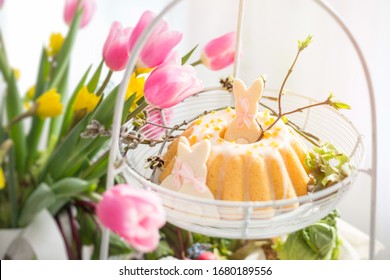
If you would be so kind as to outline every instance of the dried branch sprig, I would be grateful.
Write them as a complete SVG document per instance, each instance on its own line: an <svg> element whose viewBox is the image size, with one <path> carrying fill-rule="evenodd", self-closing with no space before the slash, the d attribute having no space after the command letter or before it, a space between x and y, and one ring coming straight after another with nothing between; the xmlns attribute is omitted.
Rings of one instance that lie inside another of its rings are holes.
<svg viewBox="0 0 390 280"><path fill-rule="evenodd" d="M295 113L304 111L303 110L318 106L328 105L338 110L341 109L350 109L349 105L339 101L334 100L332 92L329 96L325 101L301 107L291 111L283 113L282 110L282 97L284 93L284 89L287 81L293 71L300 54L304 50L309 46L312 41L312 37L310 34L306 39L302 41L298 40L298 50L294 60L285 77L279 91L277 100L278 102L278 109L277 116L274 122L264 130L262 128L258 141L260 141L263 137L265 132L269 130L281 119L285 118L285 116ZM300 130L298 126L292 126L296 131L302 135L307 136L310 142L315 143L312 139L314 139L311 134L310 137L307 133ZM259 103L264 106L266 105ZM277 113L274 111L275 115Z"/></svg>
<svg viewBox="0 0 390 280"><path fill-rule="evenodd" d="M111 129L109 129L107 130L104 125L102 125L99 121L95 120L92 120L86 127L85 131L80 134L80 137L84 139L102 137L107 137L111 136Z"/></svg>
<svg viewBox="0 0 390 280"><path fill-rule="evenodd" d="M279 91L278 98L278 107L279 115L282 114L282 109L281 98L283 94L284 90L284 88L289 77L293 71L295 65L302 51L308 47L312 40L312 35L310 35L303 41L298 41L298 50L294 60L291 66L288 71Z"/></svg>
<svg viewBox="0 0 390 280"><path fill-rule="evenodd" d="M279 112L274 122L264 130L262 130L261 134L258 140L259 141L261 140L264 135L264 133L272 128L278 121L286 116L294 113L301 112L307 109L320 106L327 105L332 107L336 109L337 110L344 109L348 109L352 108L347 104L339 101L334 100L333 92L332 94L331 92L327 99L321 102L312 104L306 106L300 107L294 110L289 111L284 113Z"/></svg>
<svg viewBox="0 0 390 280"><path fill-rule="evenodd" d="M316 136L304 130L296 124L290 120L287 120L286 125L290 126L293 129L304 138L314 145L317 146L321 145L320 144L320 139ZM277 112L267 105L261 102L259 102L260 105L265 108L269 110L271 115L277 117Z"/></svg>
<svg viewBox="0 0 390 280"><path fill-rule="evenodd" d="M219 81L223 89L224 89L229 92L232 92L233 90L233 84L234 78L231 76L229 76L225 78L221 78L220 81Z"/></svg>
<svg viewBox="0 0 390 280"><path fill-rule="evenodd" d="M192 118L193 119L186 120L181 123L174 126L169 130L166 131L166 134L158 152L157 158L158 157L160 157L163 151L165 146L167 143L169 138L173 137L172 134L176 131L185 126L191 123L200 117L208 114L214 111L204 111L203 114L201 114L197 116ZM154 179L156 172L157 169L156 166L155 166L150 178L151 181L154 181ZM176 137L173 138L177 138L177 135Z"/></svg>

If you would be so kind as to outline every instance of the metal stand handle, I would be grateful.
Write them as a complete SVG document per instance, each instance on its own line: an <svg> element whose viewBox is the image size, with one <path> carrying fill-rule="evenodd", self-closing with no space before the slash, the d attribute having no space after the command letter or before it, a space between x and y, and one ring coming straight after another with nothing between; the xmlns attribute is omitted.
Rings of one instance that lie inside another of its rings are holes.
<svg viewBox="0 0 390 280"><path fill-rule="evenodd" d="M370 174L372 178L371 183L371 206L370 229L370 251L369 253L370 259L374 259L375 249L376 225L376 205L377 183L377 127L375 99L373 86L371 77L366 60L358 43L350 30L341 18L329 4L321 0L314 0L322 9L332 17L350 40L357 54L362 66L366 80L369 94L372 125L372 136L371 134L372 144L371 166ZM122 116L126 90L128 86L129 80L137 61L139 55L148 38L160 20L175 6L183 0L172 0L153 21L142 34L136 44L131 55L124 74L116 101L112 129L112 142L110 150L106 185L106 189L110 189L114 184L114 177L116 173L115 163L119 159L120 155L118 147L121 124L121 116ZM239 51L241 47L241 42L243 14L245 6L245 0L240 0L238 21L237 28L237 43L236 47L238 51L235 59L234 72L238 76L239 64L240 60ZM103 233L100 254L100 259L107 259L109 247L109 230L104 228Z"/></svg>

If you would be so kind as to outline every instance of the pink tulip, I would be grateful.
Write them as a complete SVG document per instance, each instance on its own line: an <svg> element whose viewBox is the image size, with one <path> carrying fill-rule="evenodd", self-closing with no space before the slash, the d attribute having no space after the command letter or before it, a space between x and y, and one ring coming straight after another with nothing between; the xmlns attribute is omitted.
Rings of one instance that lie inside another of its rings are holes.
<svg viewBox="0 0 390 280"><path fill-rule="evenodd" d="M162 110L148 106L146 109L147 117L147 121L150 123L145 124L140 130L141 133L145 136L151 139L159 139L162 134L166 131L166 129L160 126L169 126L169 123L172 117L173 111L171 108L161 109Z"/></svg>
<svg viewBox="0 0 390 280"><path fill-rule="evenodd" d="M128 46L128 41L130 37L132 29L130 27L124 29L119 22L113 22L110 31L103 48L103 57L107 66L113 71L119 71L123 70L126 66L129 57Z"/></svg>
<svg viewBox="0 0 390 280"><path fill-rule="evenodd" d="M149 37L141 52L137 66L141 68L152 68L157 66L164 62L169 55L173 48L180 42L182 38L182 34L179 32L170 30L168 23L163 20L161 20L155 28ZM132 51L136 42L142 33L149 25L155 18L155 14L149 11L145 11L135 27L131 36L129 42L130 51Z"/></svg>
<svg viewBox="0 0 390 280"><path fill-rule="evenodd" d="M196 77L196 72L193 66L183 65L168 64L161 67L157 67L150 75L146 81L145 85L144 94L146 101L151 105L158 108L168 108L174 106L188 97L201 91L204 87L203 82Z"/></svg>
<svg viewBox="0 0 390 280"><path fill-rule="evenodd" d="M3 7L4 1L5 0L0 0L0 9Z"/></svg>
<svg viewBox="0 0 390 280"><path fill-rule="evenodd" d="M116 233L127 241L135 249L141 252L150 252L157 248L159 241L159 229L166 223L165 214L160 200L154 193L135 189L127 185L117 185L104 193L103 198L98 204L96 209L97 215L103 225Z"/></svg>
<svg viewBox="0 0 390 280"><path fill-rule="evenodd" d="M201 60L204 65L210 69L215 71L220 70L231 65L234 61L235 56L235 52L236 32L230 32L209 42L204 48L201 56Z"/></svg>
<svg viewBox="0 0 390 280"><path fill-rule="evenodd" d="M96 6L95 0L81 0L81 1L80 5L83 10L83 13L81 21L81 28L85 27L90 21L94 13ZM66 23L66 24L70 25L76 12L79 0L65 0L64 19Z"/></svg>

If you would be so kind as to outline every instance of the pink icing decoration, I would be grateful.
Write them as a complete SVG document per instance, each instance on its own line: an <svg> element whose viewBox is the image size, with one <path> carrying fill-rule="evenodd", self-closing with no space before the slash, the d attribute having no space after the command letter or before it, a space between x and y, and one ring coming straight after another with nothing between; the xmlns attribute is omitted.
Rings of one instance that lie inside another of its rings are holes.
<svg viewBox="0 0 390 280"><path fill-rule="evenodd" d="M172 173L174 181L174 186L179 190L183 183L185 182L189 182L193 184L195 189L199 192L202 193L206 190L205 180L206 179L201 177L197 178L195 176L193 170L189 164L185 162L183 162L178 158L177 157Z"/></svg>
<svg viewBox="0 0 390 280"><path fill-rule="evenodd" d="M237 108L236 113L238 117L237 120L237 126L238 128L242 128L244 125L244 124L248 127L246 128L250 128L252 123L252 119L256 116L253 114L248 113L249 109L249 102L247 98L240 98L239 101L240 104L240 108Z"/></svg>

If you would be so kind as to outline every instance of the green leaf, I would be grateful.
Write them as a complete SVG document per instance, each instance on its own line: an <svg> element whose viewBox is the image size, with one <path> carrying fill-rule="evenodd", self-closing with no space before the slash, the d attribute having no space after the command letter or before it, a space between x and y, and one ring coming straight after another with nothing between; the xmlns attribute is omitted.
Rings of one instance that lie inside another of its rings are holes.
<svg viewBox="0 0 390 280"><path fill-rule="evenodd" d="M29 168L34 162L36 160L38 147L43 130L45 122L46 121L34 115L31 127L27 137L27 142L29 143L28 156L27 163ZM46 84L50 71L51 66L45 49L43 48L41 55L40 63L35 88L35 92L33 100L36 100L46 89Z"/></svg>
<svg viewBox="0 0 390 280"><path fill-rule="evenodd" d="M117 235L113 233L110 233L110 238L109 255L112 256L128 255L129 254L134 253L134 251L127 242Z"/></svg>
<svg viewBox="0 0 390 280"><path fill-rule="evenodd" d="M327 99L329 105L337 110L344 109L351 109L351 106L347 104L340 101L334 100L334 96L332 91Z"/></svg>
<svg viewBox="0 0 390 280"><path fill-rule="evenodd" d="M334 108L339 109L351 109L351 106L345 103L341 102L334 102Z"/></svg>
<svg viewBox="0 0 390 280"><path fill-rule="evenodd" d="M96 89L100 79L101 75L102 68L104 63L104 60L102 60L92 77L87 86L89 92L95 92Z"/></svg>
<svg viewBox="0 0 390 280"><path fill-rule="evenodd" d="M340 216L336 210L319 221L299 231L289 234L285 242L277 245L277 249L280 259L285 260L314 260L318 259L323 260L336 259L338 258L341 242L338 236L337 229L336 218Z"/></svg>
<svg viewBox="0 0 390 280"><path fill-rule="evenodd" d="M90 119L86 116L74 127L60 143L56 146L51 155L46 163L45 167L39 176L39 180L43 181L45 177L49 175L55 180L59 179L66 169L67 167L64 163L69 159L69 155L71 155L77 143L80 138L80 134L85 128Z"/></svg>
<svg viewBox="0 0 390 280"><path fill-rule="evenodd" d="M118 95L119 90L119 86L116 86L108 95L106 98L104 98L102 102L100 102L98 106L93 113L91 119L99 121L99 122L107 128L111 125L114 112L114 109L117 95Z"/></svg>
<svg viewBox="0 0 390 280"><path fill-rule="evenodd" d="M66 204L70 202L70 199L68 198L63 198L61 199L56 199L56 202L51 205L48 207L48 211L50 212L52 216L55 216Z"/></svg>
<svg viewBox="0 0 390 280"><path fill-rule="evenodd" d="M24 174L26 166L26 161L27 151L26 140L23 123L19 122L12 126L10 133L11 138L14 142L16 161L16 167L19 174ZM12 120L22 112L22 101L20 97L15 78L12 71L8 79L8 85L6 98L7 118L8 120Z"/></svg>
<svg viewBox="0 0 390 280"><path fill-rule="evenodd" d="M69 166L68 173L64 174L66 176L74 176L77 172L83 163L91 154L95 154L109 139L108 137L98 137L96 138L80 139L77 144L73 148L72 153L68 155L68 160L64 164L65 166ZM110 127L112 123L114 108L119 88L120 87L116 87L97 107L92 115L91 119L96 120L106 127L106 129ZM122 120L124 120L130 108L133 103L135 98L135 93L125 102Z"/></svg>
<svg viewBox="0 0 390 280"><path fill-rule="evenodd" d="M63 78L69 63L72 48L74 44L77 33L81 22L82 16L82 10L75 11L76 12L68 32L61 49L57 56L57 66L54 70L49 88L57 88Z"/></svg>
<svg viewBox="0 0 390 280"><path fill-rule="evenodd" d="M5 131L3 126L4 120L3 121L4 116L5 108L4 110L5 106L4 98L1 94L0 97L0 143L2 143L4 141L5 137Z"/></svg>
<svg viewBox="0 0 390 280"><path fill-rule="evenodd" d="M157 248L154 252L149 253L145 255L145 259L148 260L158 260L164 257L168 256L172 256L174 253L172 249L166 240L160 240L160 241Z"/></svg>
<svg viewBox="0 0 390 280"><path fill-rule="evenodd" d="M48 148L50 152L53 149L57 142L59 138L61 129L61 125L63 121L64 115L62 114L58 116L50 119L50 123L48 137ZM61 95L62 103L64 103L66 99L65 96L66 91L67 87L69 72L69 63L65 70L65 72L58 86L58 91Z"/></svg>
<svg viewBox="0 0 390 280"><path fill-rule="evenodd" d="M5 81L8 81L9 76L11 72L12 72L8 63L5 47L2 37L1 30L0 31L0 70L2 73Z"/></svg>
<svg viewBox="0 0 390 280"><path fill-rule="evenodd" d="M182 65L184 65L190 58L194 52L198 47L200 45L196 45L194 48L189 51L186 55L182 57L181 62Z"/></svg>
<svg viewBox="0 0 390 280"><path fill-rule="evenodd" d="M85 192L89 192L94 190L95 188L96 190L96 182L91 182L87 181L77 178L65 178L60 180L52 185L52 190L55 195L57 199L72 198L77 196Z"/></svg>
<svg viewBox="0 0 390 280"><path fill-rule="evenodd" d="M60 137L61 139L67 133L72 121L73 115L73 106L79 92L84 85L92 66L90 66L86 71L79 82L74 90L72 95L69 101L68 101L63 120Z"/></svg>
<svg viewBox="0 0 390 280"><path fill-rule="evenodd" d="M35 93L33 99L34 100L35 100L47 90L47 83L48 81L51 68L51 65L45 49L44 47L41 52L41 56L38 73L36 82L35 87Z"/></svg>
<svg viewBox="0 0 390 280"><path fill-rule="evenodd" d="M317 223L308 227L304 231L305 233L304 237L307 243L316 254L317 254L320 259L330 259L332 251L335 245L336 237L336 229L324 223Z"/></svg>
<svg viewBox="0 0 390 280"><path fill-rule="evenodd" d="M311 176L313 176L316 182L315 190L319 190L332 185L339 182L352 173L353 167L349 162L350 160L348 156L344 154L339 152L331 143L327 142L319 147L313 147L313 150L307 154L305 161L306 165L311 171Z"/></svg>
<svg viewBox="0 0 390 280"><path fill-rule="evenodd" d="M83 170L80 176L86 180L89 180L96 179L100 178L106 174L108 165L108 153L105 153L104 155L99 158L99 160L94 163L94 164Z"/></svg>
<svg viewBox="0 0 390 280"><path fill-rule="evenodd" d="M312 35L308 35L304 41L302 41L298 40L298 48L301 52L302 51L309 46L312 41Z"/></svg>
<svg viewBox="0 0 390 280"><path fill-rule="evenodd" d="M50 187L46 183L41 183L31 194L27 199L23 206L18 220L18 224L20 227L24 227L28 225L35 217L39 212L48 207L56 201L55 196Z"/></svg>

